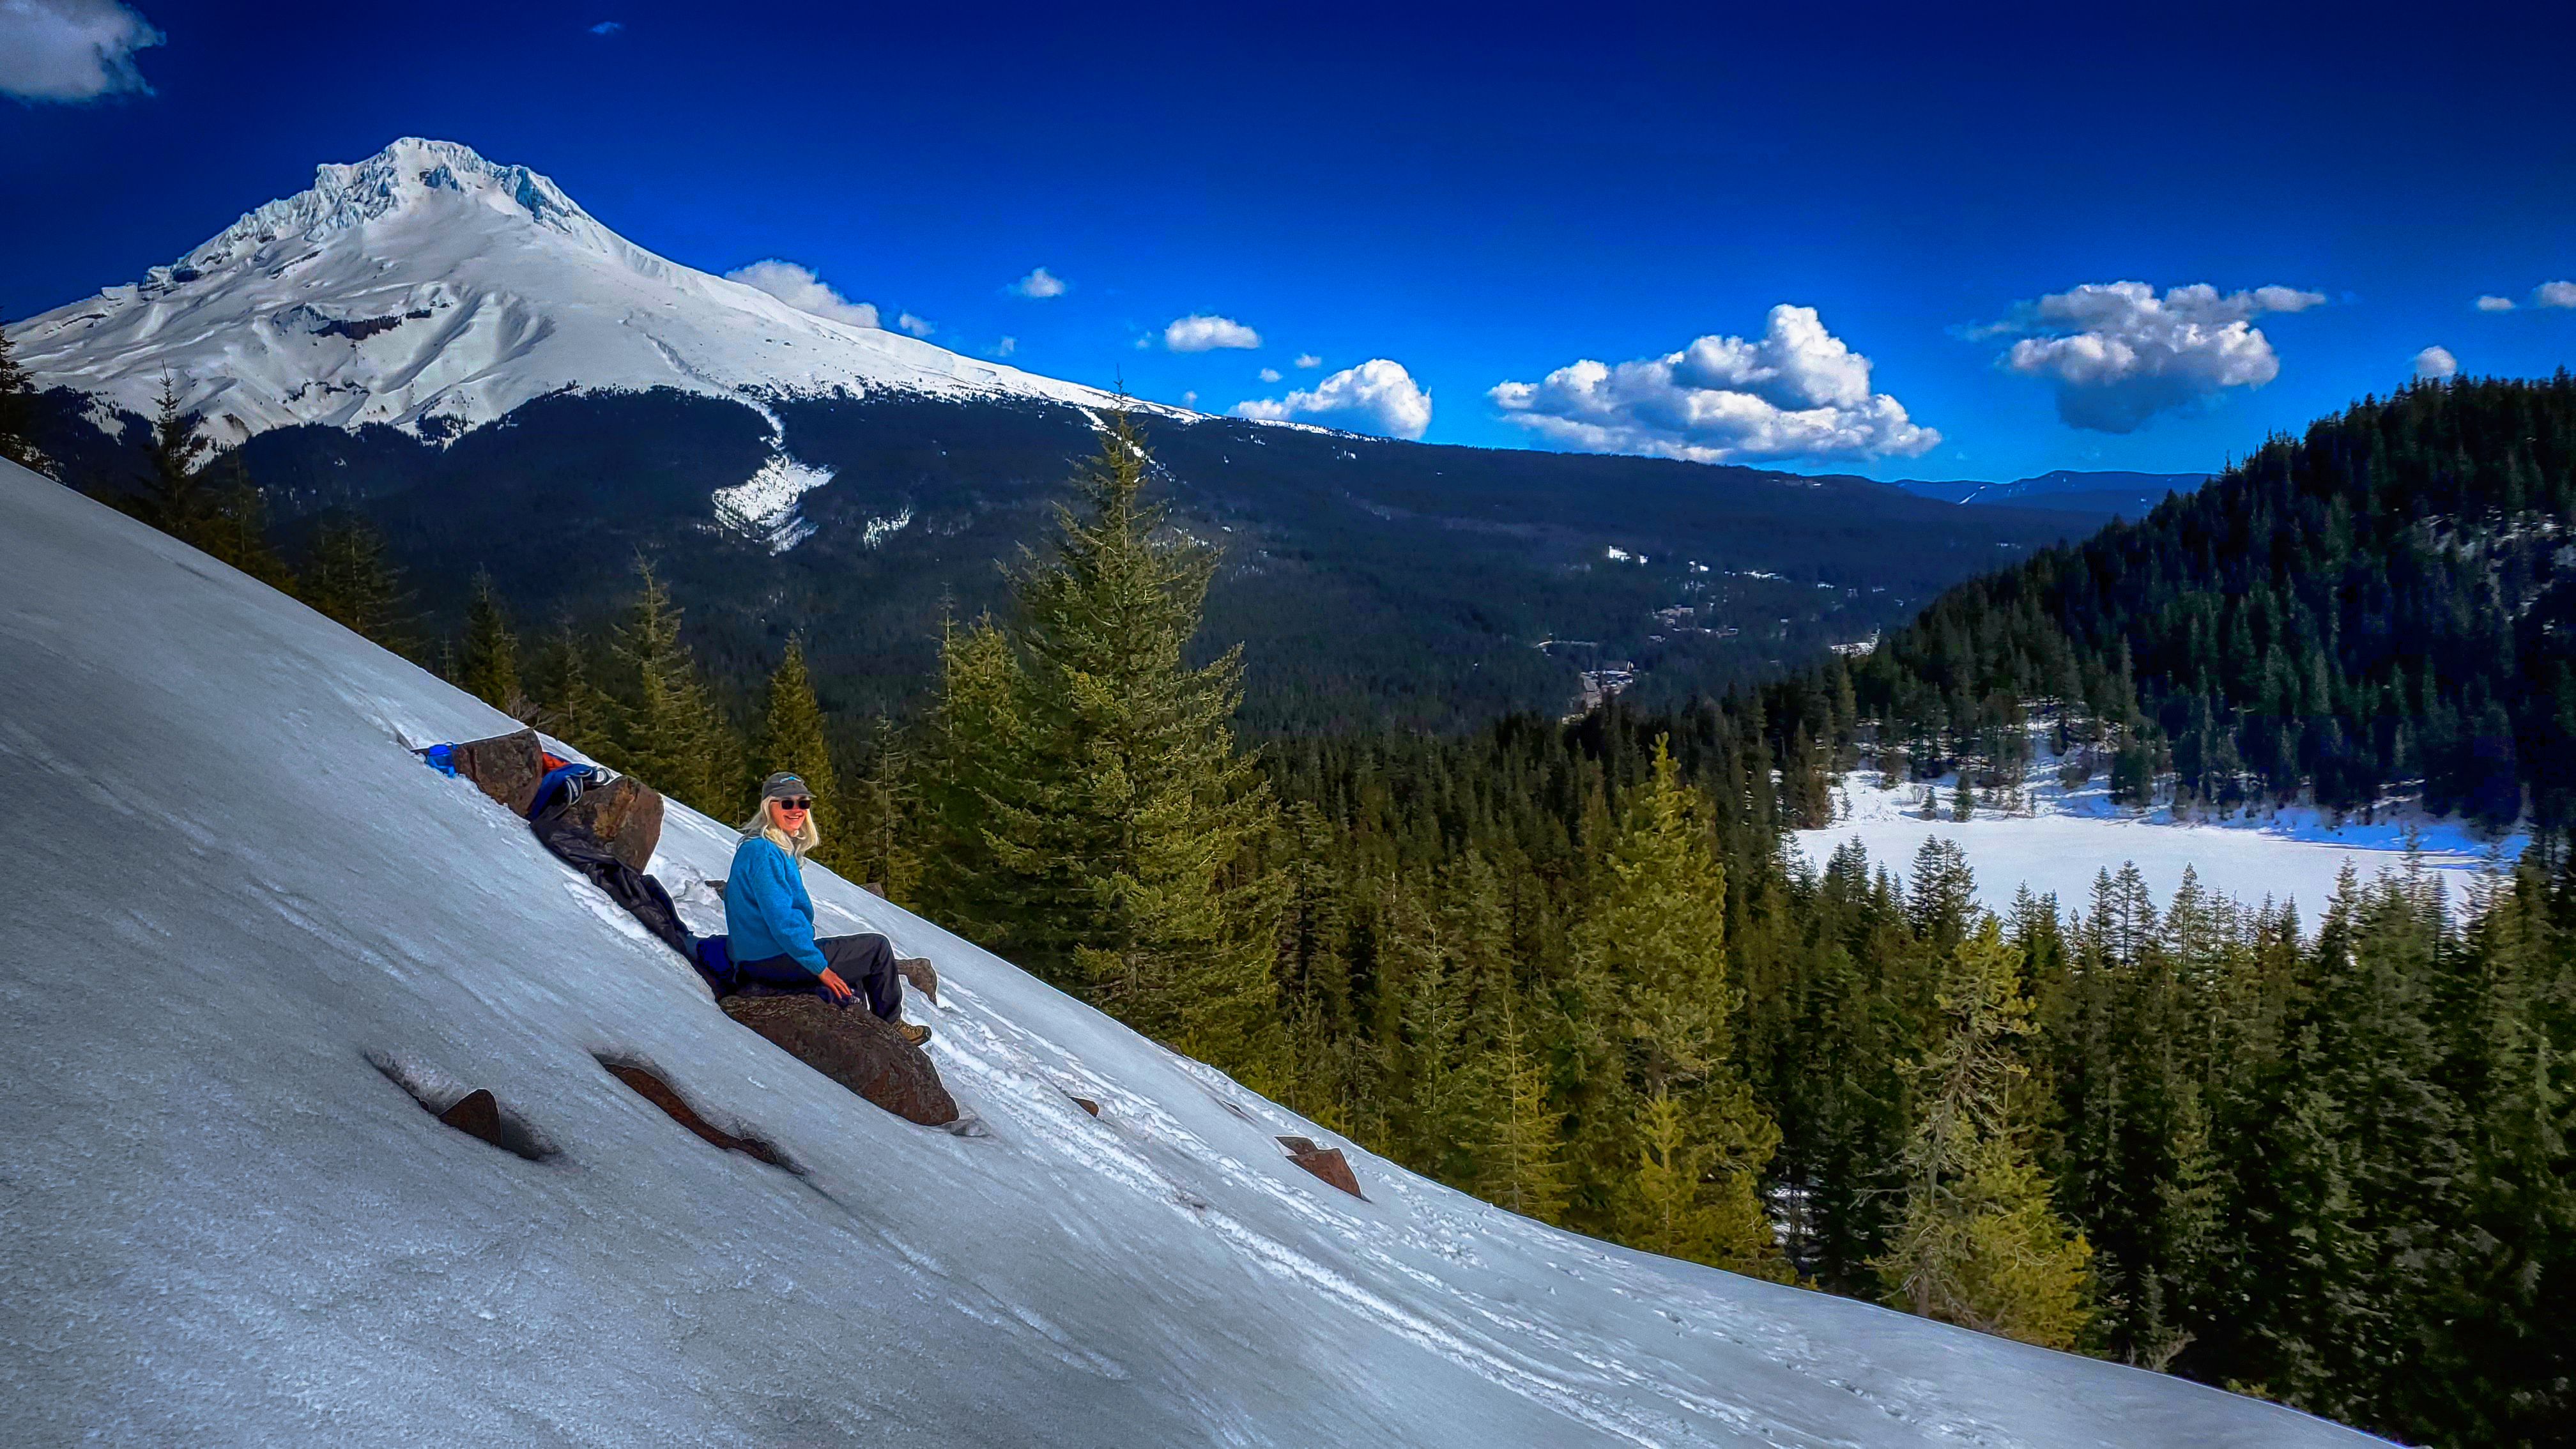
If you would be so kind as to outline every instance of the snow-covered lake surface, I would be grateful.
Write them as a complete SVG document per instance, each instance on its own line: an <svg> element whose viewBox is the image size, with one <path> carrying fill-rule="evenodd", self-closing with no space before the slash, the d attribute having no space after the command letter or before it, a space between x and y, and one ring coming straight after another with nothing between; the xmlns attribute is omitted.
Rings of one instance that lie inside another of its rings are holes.
<svg viewBox="0 0 2576 1449"><path fill-rule="evenodd" d="M2177 818L2169 808L2145 811L2113 806L2101 774L2072 792L2058 785L2055 758L2042 754L2025 779L2026 814L1979 807L1966 822L1949 818L1954 779L1934 788L1939 819L1924 819L1921 783L1882 789L1875 771L1854 771L1836 787L1838 819L1832 827L1794 833L1795 846L1819 870L1836 847L1857 838L1873 863L1905 875L1924 840L1936 837L1957 841L1976 877L1978 900L1990 909L2005 911L2019 888L2057 896L2062 909L2086 907L2098 873L2134 862L2161 908L2192 868L2204 888L2254 906L2268 898L2297 904L2303 924L2313 930L2347 862L2366 880L2381 870L2403 868L2411 845L2422 865L2456 886L2491 863L2508 867L2528 842L2522 834L2491 840L2458 821L2404 810L2382 811L2370 824L2301 806L2220 820Z"/></svg>
<svg viewBox="0 0 2576 1449"><path fill-rule="evenodd" d="M303 608L64 488L0 463L0 1094L9 1124L0 1175L0 1444L597 1444L1679 1446L2319 1446L2376 1442L2258 1401L1606 1246L1517 1219L1350 1149L1367 1202L1343 1195L1287 1162L1277 1135L1334 1136L1149 1042L965 942L817 870L814 891L831 926L882 929L945 976L932 1055L990 1136L964 1138L889 1117L730 1023L682 961L647 939L471 786L421 767L405 746L502 732L508 719ZM441 1126L369 1059L419 1079L487 1087L558 1153L529 1161ZM602 1054L649 1063L713 1120L776 1142L798 1169L785 1171L692 1137L601 1069ZM725 871L732 833L674 808L656 870L703 908L696 880Z"/></svg>

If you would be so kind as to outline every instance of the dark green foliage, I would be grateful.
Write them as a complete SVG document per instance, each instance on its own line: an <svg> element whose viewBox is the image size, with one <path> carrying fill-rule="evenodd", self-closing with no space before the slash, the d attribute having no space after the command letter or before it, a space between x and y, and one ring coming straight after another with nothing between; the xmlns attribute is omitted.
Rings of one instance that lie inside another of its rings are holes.
<svg viewBox="0 0 2576 1449"><path fill-rule="evenodd" d="M1272 800L1251 759L1237 751L1231 723L1242 694L1240 649L1193 668L1184 662L1218 558L1207 546L1165 533L1165 509L1143 498L1149 457L1123 414L1105 429L1100 453L1076 483L1076 506L1058 506L1050 552L1025 556L1011 578L1015 609L1007 628L988 619L948 637L946 690L935 729L931 783L939 829L924 890L933 907L1015 948L1024 966L1120 1012L1127 1021L1265 1085L1276 1071L1280 1038L1269 964L1274 875L1252 865L1253 851L1272 826Z"/></svg>
<svg viewBox="0 0 2576 1449"><path fill-rule="evenodd" d="M314 608L380 645L406 654L415 646L408 609L409 597L380 533L368 522L351 514L325 518L311 534L301 576L304 598Z"/></svg>
<svg viewBox="0 0 2576 1449"><path fill-rule="evenodd" d="M32 385L23 367L17 361L4 331L0 331L0 457L38 472L51 474L54 462L34 442L36 420Z"/></svg>
<svg viewBox="0 0 2576 1449"><path fill-rule="evenodd" d="M2180 800L2226 806L2311 792L2325 806L2367 810L2393 785L2420 779L2425 805L2502 826L2531 808L2551 826L2576 818L2576 585L2559 552L2576 504L2576 382L2564 374L2541 382L2486 380L2419 384L2315 425L2301 440L2277 439L2200 491L2016 569L1951 589L1856 671L1859 708L1927 774L1960 760L2014 770L2027 758L2026 707L2067 714L2122 801L2145 802L2165 775Z"/></svg>
<svg viewBox="0 0 2576 1449"><path fill-rule="evenodd" d="M1253 660L1240 727L1247 738L1388 724L1463 733L1515 709L1556 713L1576 698L1576 668L1632 657L1644 696L1672 702L1770 676L1824 648L1898 626L1939 589L2088 527L2074 516L1950 506L1856 478L1815 478L1650 459L1438 447L1209 419L1155 424L1158 481L1182 528L1227 547L1207 600L1207 638L1242 643ZM855 715L919 716L933 691L943 603L959 621L1004 607L1008 589L990 563L1038 534L1070 465L1094 449L1092 420L1078 408L901 396L779 403L787 450L838 475L799 505L819 531L787 553L708 532L711 488L750 477L771 454L772 423L739 402L665 392L543 397L514 410L506 425L422 438L386 426L273 428L241 445L282 531L298 539L321 512L352 510L378 525L419 594L420 632L439 638L460 632L476 568L488 569L516 618L605 627L638 548L660 565L707 678L734 698L759 688L790 632L802 633L819 693ZM130 490L144 453L83 420L84 401L60 390L40 396L37 434L68 480L102 494ZM1549 636L1599 641L1597 650L1532 648ZM1606 562L1612 544L1651 555L1651 564ZM1683 604L1696 623L1670 628L1655 613ZM870 536L868 528L910 514L910 526Z"/></svg>
<svg viewBox="0 0 2576 1449"><path fill-rule="evenodd" d="M464 636L457 652L455 683L514 718L532 719L535 708L522 689L518 664L518 641L488 574L477 573Z"/></svg>
<svg viewBox="0 0 2576 1449"><path fill-rule="evenodd" d="M639 555L633 563L639 586L610 648L610 693L616 701L608 762L637 776L662 793L720 819L748 818L752 807L741 740L701 676L694 655L681 636L683 617L650 561Z"/></svg>
<svg viewBox="0 0 2576 1449"><path fill-rule="evenodd" d="M791 638L778 668L770 677L751 773L762 780L773 772L792 772L804 780L813 797L817 812L816 827L823 841L812 857L845 875L862 856L866 822L853 819L829 739L825 719L808 671L801 639Z"/></svg>

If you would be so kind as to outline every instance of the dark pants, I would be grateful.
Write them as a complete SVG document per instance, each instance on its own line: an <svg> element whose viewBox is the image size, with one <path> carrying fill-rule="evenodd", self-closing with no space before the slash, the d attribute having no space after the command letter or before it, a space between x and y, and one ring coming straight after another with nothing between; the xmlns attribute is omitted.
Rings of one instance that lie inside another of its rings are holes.
<svg viewBox="0 0 2576 1449"><path fill-rule="evenodd" d="M894 1020L900 1011L903 984L895 969L895 955L888 937L874 932L817 939L816 943L830 967L880 1019ZM748 995L811 994L833 999L818 977L792 956L782 955L760 960L733 963L739 993Z"/></svg>

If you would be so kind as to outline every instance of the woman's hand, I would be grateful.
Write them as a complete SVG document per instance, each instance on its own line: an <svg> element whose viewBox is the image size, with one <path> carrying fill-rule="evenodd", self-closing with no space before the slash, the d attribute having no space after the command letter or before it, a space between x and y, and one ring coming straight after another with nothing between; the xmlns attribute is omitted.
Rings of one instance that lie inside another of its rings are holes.
<svg viewBox="0 0 2576 1449"><path fill-rule="evenodd" d="M836 1004L849 1000L855 993L832 969L827 968L820 975L820 981L827 994L827 998Z"/></svg>

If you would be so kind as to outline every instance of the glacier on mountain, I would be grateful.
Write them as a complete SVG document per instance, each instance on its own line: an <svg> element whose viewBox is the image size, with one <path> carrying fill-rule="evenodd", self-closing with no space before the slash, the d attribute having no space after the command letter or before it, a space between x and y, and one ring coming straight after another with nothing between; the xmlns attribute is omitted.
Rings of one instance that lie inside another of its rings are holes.
<svg viewBox="0 0 2576 1449"><path fill-rule="evenodd" d="M549 179L524 167L499 165L456 142L404 138L362 162L320 166L308 190L259 206L167 267L11 326L7 334L36 385L86 393L101 421L119 411L150 417L166 375L184 411L201 412L200 435L223 447L277 427L388 425L425 440L447 441L549 393L675 390L744 401L896 391L935 395L1034 399L1097 408L1117 401L1111 393L965 357L911 337L803 312L759 289L678 264L636 246L600 223Z"/></svg>
<svg viewBox="0 0 2576 1449"><path fill-rule="evenodd" d="M1632 1252L1537 1225L1409 1174L1043 985L1006 962L818 869L810 879L827 930L879 929L941 970L931 1054L986 1138L912 1127L834 1085L725 1018L694 973L470 786L425 769L406 747L511 729L503 715L262 585L70 490L0 463L0 981L0 1092L11 1126L0 1177L0 1443L529 1443L1580 1446L2331 1446L2378 1442L2285 1409L2179 1380L1955 1330L1875 1307ZM653 866L703 930L735 836L716 821L674 806ZM602 1063L646 1064L710 1120L777 1146L786 1168L701 1141L609 1074ZM489 1088L537 1161L441 1126L410 1092ZM1369 1196L1349 1198L1287 1161L1284 1135L1344 1146Z"/></svg>

